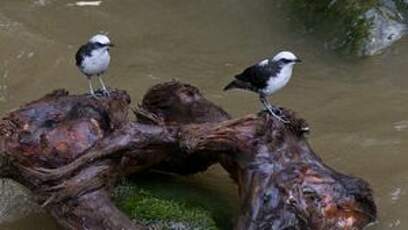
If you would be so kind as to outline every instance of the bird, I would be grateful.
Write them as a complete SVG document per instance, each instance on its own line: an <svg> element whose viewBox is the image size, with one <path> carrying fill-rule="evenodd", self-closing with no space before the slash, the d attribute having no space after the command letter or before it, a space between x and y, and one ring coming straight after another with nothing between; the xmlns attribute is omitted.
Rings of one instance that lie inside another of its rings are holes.
<svg viewBox="0 0 408 230"><path fill-rule="evenodd" d="M236 75L234 80L224 87L224 91L235 89L239 89L248 90L259 94L259 99L266 109L276 118L285 123L289 123L277 114L276 110L281 114L280 110L268 102L267 96L269 96L286 86L292 75L294 65L302 61L291 52L287 51L281 51L272 58L264 59L253 65L248 67L242 72L240 74Z"/></svg>
<svg viewBox="0 0 408 230"><path fill-rule="evenodd" d="M96 98L96 95L92 85L92 77L95 76L97 77L102 87L104 94L109 96L109 92L104 83L101 76L103 74L107 71L111 58L109 52L111 47L114 47L110 40L106 35L102 34L96 34L89 39L87 43L81 46L76 53L75 57L76 65L79 69L86 77L88 79L89 85L90 94Z"/></svg>

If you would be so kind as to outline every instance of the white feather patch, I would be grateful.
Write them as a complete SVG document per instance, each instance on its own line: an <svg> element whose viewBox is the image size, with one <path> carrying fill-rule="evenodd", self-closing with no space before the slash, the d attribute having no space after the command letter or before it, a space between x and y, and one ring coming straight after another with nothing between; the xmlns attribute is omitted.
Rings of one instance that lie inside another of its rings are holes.
<svg viewBox="0 0 408 230"><path fill-rule="evenodd" d="M267 95L270 95L274 93L282 88L286 86L292 75L293 65L288 65L283 67L276 77L272 77L268 80L266 88L262 90L263 93Z"/></svg>
<svg viewBox="0 0 408 230"><path fill-rule="evenodd" d="M108 51L106 47L102 48L100 48L92 51L90 56L85 56L82 63L81 64L81 71L86 74L89 75L95 75L104 73L108 68L110 61L110 56Z"/></svg>
<svg viewBox="0 0 408 230"><path fill-rule="evenodd" d="M269 64L269 61L270 60L266 59L261 61L257 64L260 66L265 66Z"/></svg>

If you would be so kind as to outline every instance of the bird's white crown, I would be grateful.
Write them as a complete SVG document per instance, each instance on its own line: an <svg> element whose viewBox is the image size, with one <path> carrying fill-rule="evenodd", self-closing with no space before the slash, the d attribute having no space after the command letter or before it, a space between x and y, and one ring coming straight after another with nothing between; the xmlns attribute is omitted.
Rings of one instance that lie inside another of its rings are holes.
<svg viewBox="0 0 408 230"><path fill-rule="evenodd" d="M92 43L100 43L106 45L110 44L111 42L109 38L105 35L101 34L96 34L98 35L95 35L89 39L89 42Z"/></svg>
<svg viewBox="0 0 408 230"><path fill-rule="evenodd" d="M291 52L287 51L284 51L280 52L276 55L273 57L273 61L278 61L282 59L295 60L297 60L297 57Z"/></svg>

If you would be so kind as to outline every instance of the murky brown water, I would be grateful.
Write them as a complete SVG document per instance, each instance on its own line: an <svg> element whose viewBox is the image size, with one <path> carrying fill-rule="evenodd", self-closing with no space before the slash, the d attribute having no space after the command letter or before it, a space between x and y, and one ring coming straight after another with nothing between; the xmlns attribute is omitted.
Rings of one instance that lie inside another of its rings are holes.
<svg viewBox="0 0 408 230"><path fill-rule="evenodd" d="M73 57L77 47L98 31L107 31L118 47L112 51L113 59L105 80L110 86L128 90L135 102L139 101L148 87L154 84L175 78L199 86L206 95L236 116L258 111L260 107L256 95L237 91L225 94L220 90L233 76L247 66L282 49L292 50L302 58L305 63L295 68L294 76L288 87L274 96L272 101L295 110L309 122L312 128L311 142L314 148L329 165L340 171L359 176L370 182L375 192L379 211L379 223L369 229L408 229L408 141L408 106L408 76L408 40L402 41L382 55L364 60L346 59L324 49L324 45L309 35L289 17L285 9L274 1L262 0L193 0L155 0L105 0L97 7L84 7L72 6L73 0L0 0L0 115L51 90L64 87L75 93L87 91L87 83L75 67ZM226 207L234 206L236 199L233 186L226 174L217 167L207 173L189 178L183 182L185 186L213 186L213 192L226 198ZM5 225L1 229L36 229L53 230L57 228L48 216L33 215L16 222Z"/></svg>

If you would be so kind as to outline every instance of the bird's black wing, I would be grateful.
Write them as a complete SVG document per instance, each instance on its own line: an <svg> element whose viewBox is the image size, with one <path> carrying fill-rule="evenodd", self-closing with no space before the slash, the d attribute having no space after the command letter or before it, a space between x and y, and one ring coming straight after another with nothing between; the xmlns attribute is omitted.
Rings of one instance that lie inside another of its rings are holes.
<svg viewBox="0 0 408 230"><path fill-rule="evenodd" d="M81 66L81 64L84 58L83 54L85 53L86 49L86 45L82 45L78 50L76 53L75 57L76 63L77 66Z"/></svg>
<svg viewBox="0 0 408 230"><path fill-rule="evenodd" d="M81 66L81 64L85 56L91 56L92 51L96 48L97 45L93 43L88 43L86 44L81 46L78 50L75 56L76 64L77 66Z"/></svg>
<svg viewBox="0 0 408 230"><path fill-rule="evenodd" d="M279 72L281 68L277 63L271 62L269 64L265 65L261 65L257 64L249 67L242 72L242 73L235 76L235 78L239 80L250 84L253 88L258 90L261 89L265 88L270 77L276 77Z"/></svg>

